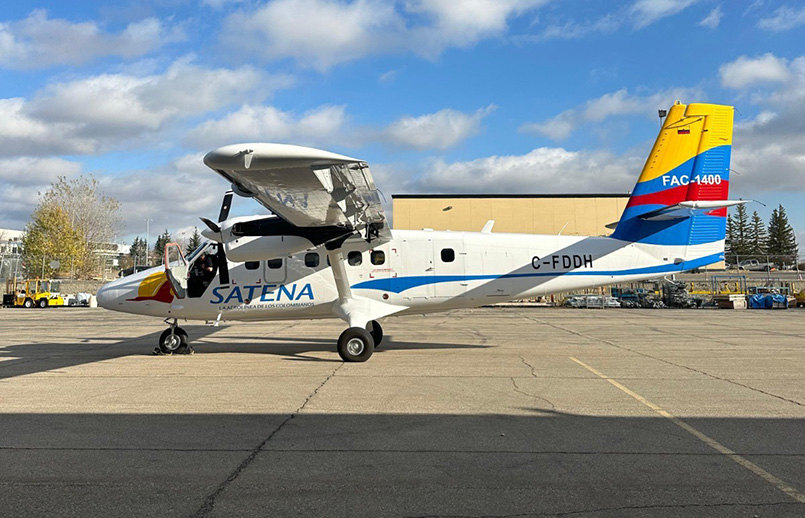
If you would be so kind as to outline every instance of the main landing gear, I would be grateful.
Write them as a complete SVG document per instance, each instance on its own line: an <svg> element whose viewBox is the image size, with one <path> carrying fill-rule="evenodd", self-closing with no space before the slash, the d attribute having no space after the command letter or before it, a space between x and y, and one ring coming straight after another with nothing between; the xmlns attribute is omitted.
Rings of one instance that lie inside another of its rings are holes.
<svg viewBox="0 0 805 518"><path fill-rule="evenodd" d="M167 355L176 354L185 354L192 353L192 349L188 346L188 336L185 330L177 326L177 320L175 319L166 319L165 321L170 327L163 332L159 339L158 347L154 350L154 354L163 354Z"/></svg>
<svg viewBox="0 0 805 518"><path fill-rule="evenodd" d="M340 336L338 340L338 353L342 360L346 362L365 362L371 357L373 352L381 343L383 336L382 328L378 322L373 320L367 325L367 329L356 327L351 327L345 330Z"/></svg>

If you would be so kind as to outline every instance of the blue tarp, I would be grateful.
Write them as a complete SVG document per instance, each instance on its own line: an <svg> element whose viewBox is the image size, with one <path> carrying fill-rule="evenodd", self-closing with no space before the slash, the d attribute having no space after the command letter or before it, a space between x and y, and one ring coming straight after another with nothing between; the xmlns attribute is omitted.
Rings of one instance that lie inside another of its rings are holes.
<svg viewBox="0 0 805 518"><path fill-rule="evenodd" d="M787 297L781 294L757 294L749 296L749 307L752 309L770 309L774 307L776 302L777 308L782 307L783 308L787 307Z"/></svg>

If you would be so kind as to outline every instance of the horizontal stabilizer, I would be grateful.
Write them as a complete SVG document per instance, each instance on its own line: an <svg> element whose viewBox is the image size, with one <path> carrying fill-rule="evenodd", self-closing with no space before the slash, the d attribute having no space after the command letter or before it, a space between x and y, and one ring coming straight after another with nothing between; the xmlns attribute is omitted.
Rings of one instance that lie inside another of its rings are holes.
<svg viewBox="0 0 805 518"><path fill-rule="evenodd" d="M703 214L715 210L748 203L749 200L718 200L706 201L701 200L697 201L683 201L674 205L665 207L640 215L640 219L650 221L662 221L688 218L698 214Z"/></svg>

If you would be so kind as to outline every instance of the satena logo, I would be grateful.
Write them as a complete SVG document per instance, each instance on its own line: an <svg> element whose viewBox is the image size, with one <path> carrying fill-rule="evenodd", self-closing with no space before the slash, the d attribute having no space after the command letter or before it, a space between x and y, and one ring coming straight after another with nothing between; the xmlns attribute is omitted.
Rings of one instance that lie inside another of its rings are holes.
<svg viewBox="0 0 805 518"><path fill-rule="evenodd" d="M296 284L286 285L277 285L273 284L257 285L235 286L231 288L217 287L212 290L212 294L214 298L209 301L213 304L245 303L256 302L294 302L302 300L307 300L312 301L314 297L311 284L308 283L301 286Z"/></svg>

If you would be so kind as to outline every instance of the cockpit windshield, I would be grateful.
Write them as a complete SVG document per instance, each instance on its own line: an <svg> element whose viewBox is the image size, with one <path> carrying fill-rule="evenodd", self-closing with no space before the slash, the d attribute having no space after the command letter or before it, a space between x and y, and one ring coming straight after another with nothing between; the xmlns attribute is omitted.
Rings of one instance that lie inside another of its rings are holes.
<svg viewBox="0 0 805 518"><path fill-rule="evenodd" d="M186 258L188 264L193 263L194 259L198 257L200 253L209 247L216 244L210 241L205 241L200 244L198 248L191 252Z"/></svg>

